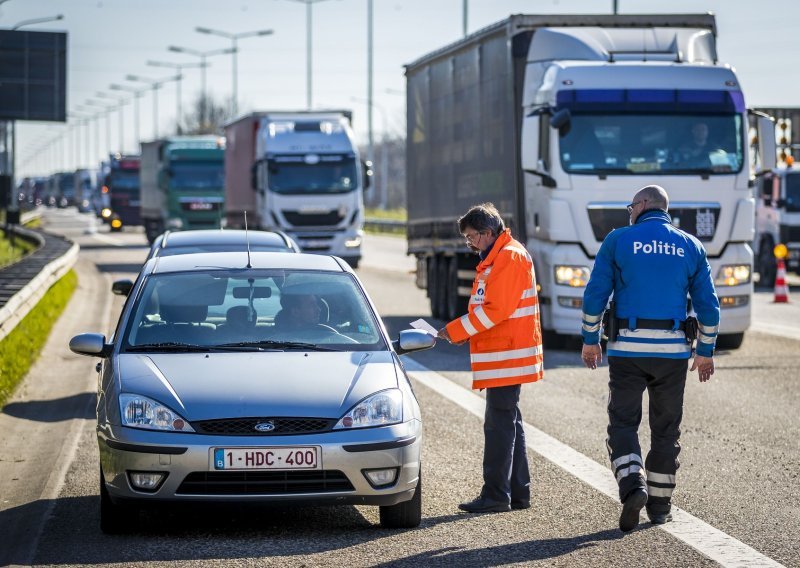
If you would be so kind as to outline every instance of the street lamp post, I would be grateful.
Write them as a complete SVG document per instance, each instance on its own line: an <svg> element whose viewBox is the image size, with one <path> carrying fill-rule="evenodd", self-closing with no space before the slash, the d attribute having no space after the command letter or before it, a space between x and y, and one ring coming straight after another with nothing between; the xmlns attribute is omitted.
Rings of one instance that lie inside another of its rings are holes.
<svg viewBox="0 0 800 568"><path fill-rule="evenodd" d="M178 53L183 53L200 57L201 63L201 107L201 128L205 125L206 117L207 93L206 78L207 58L216 55L229 54L235 52L230 48L207 51L201 51L189 48L182 47L171 45L167 50Z"/></svg>
<svg viewBox="0 0 800 568"><path fill-rule="evenodd" d="M307 52L306 73L307 91L306 95L307 103L307 109L311 111L312 105L312 5L327 0L289 0L292 1L302 3L306 5L306 48Z"/></svg>
<svg viewBox="0 0 800 568"><path fill-rule="evenodd" d="M62 20L65 17L61 14L57 14L59 15L53 16L36 18L22 21L14 25L10 30L17 30L24 26Z"/></svg>
<svg viewBox="0 0 800 568"><path fill-rule="evenodd" d="M232 118L235 118L238 114L238 65L237 61L238 47L238 40L250 37L254 37L265 36L273 34L273 30L269 29L249 32L233 33L202 27L196 27L195 32L219 36L231 40L232 44L231 50L232 56Z"/></svg>
<svg viewBox="0 0 800 568"><path fill-rule="evenodd" d="M180 74L178 75L160 79L152 79L135 75L127 75L126 80L134 82L140 82L145 83L151 86L153 90L153 103L154 107L153 114L154 125L153 134L153 139L158 139L158 99L157 94L160 87L167 82L172 81L178 81L182 78Z"/></svg>
<svg viewBox="0 0 800 568"><path fill-rule="evenodd" d="M149 60L151 61L147 61L147 65L159 67L166 67L176 69L178 78L176 82L176 134L180 135L182 132L181 122L182 116L182 96L181 85L183 77L182 72L184 68L199 68L208 65L204 62L192 63L179 63L155 61Z"/></svg>
<svg viewBox="0 0 800 568"><path fill-rule="evenodd" d="M125 91L133 93L134 97L134 144L137 148L140 141L139 100L147 88L139 89L125 85L111 84L109 87L110 90Z"/></svg>
<svg viewBox="0 0 800 568"><path fill-rule="evenodd" d="M119 152L124 154L124 120L123 111L124 105L128 103L128 98L124 96L117 97L103 92L97 92L95 96L109 100L115 100L118 104L117 106L119 113L118 135L119 139Z"/></svg>

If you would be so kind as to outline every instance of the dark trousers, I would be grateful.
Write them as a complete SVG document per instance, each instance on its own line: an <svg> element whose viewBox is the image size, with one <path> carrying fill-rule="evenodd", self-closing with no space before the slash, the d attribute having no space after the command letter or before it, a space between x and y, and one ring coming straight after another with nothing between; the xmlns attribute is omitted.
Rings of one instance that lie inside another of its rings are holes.
<svg viewBox="0 0 800 568"><path fill-rule="evenodd" d="M679 466L678 456L680 451L679 442L685 384L689 360L646 357L609 357L610 376L608 410L609 419L607 444L612 467L618 482L620 499L624 501L630 492L641 487L648 491L647 509L653 512L668 512L677 470ZM643 462L638 435L638 430L642 416L642 395L646 387L649 397L649 422L651 434L651 448Z"/></svg>
<svg viewBox="0 0 800 568"><path fill-rule="evenodd" d="M484 428L485 440L483 464L484 485L481 494L488 499L505 503L516 502L530 502L530 479L522 416L518 405L521 388L520 384L512 386L488 388L486 392L486 404Z"/></svg>

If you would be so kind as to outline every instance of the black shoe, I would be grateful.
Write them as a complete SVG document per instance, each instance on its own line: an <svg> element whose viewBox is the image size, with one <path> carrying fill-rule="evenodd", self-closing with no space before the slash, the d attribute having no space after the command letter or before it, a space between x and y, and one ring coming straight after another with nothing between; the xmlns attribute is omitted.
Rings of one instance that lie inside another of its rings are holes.
<svg viewBox="0 0 800 568"><path fill-rule="evenodd" d="M667 523L672 521L673 519L671 512L656 513L652 513L648 511L647 514L649 519L651 523L655 525L659 525Z"/></svg>
<svg viewBox="0 0 800 568"><path fill-rule="evenodd" d="M632 530L637 526L641 509L645 506L648 496L645 490L641 488L637 488L628 495L624 502L621 514L619 520L619 528L624 532L628 532Z"/></svg>
<svg viewBox="0 0 800 568"><path fill-rule="evenodd" d="M529 509L530 507L530 502L527 500L521 500L519 501L512 501L510 505L512 510L520 510Z"/></svg>
<svg viewBox="0 0 800 568"><path fill-rule="evenodd" d="M510 504L506 503L490 500L482 496L480 496L472 501L460 504L458 509L471 513L483 513L508 512L511 510Z"/></svg>

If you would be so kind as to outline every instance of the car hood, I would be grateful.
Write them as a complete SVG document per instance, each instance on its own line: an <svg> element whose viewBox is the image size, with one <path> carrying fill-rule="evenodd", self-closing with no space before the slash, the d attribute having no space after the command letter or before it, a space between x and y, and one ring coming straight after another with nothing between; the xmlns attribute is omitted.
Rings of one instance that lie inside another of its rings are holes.
<svg viewBox="0 0 800 568"><path fill-rule="evenodd" d="M120 392L148 396L168 406L190 421L220 418L294 416L302 417L338 418L362 399L377 391L397 387L397 370L391 352L256 352L252 353L122 354L118 360Z"/></svg>

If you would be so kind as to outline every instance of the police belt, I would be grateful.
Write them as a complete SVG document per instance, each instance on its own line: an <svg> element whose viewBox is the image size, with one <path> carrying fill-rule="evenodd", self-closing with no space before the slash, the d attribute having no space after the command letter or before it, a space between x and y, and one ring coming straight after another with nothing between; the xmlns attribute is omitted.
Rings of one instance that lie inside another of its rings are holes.
<svg viewBox="0 0 800 568"><path fill-rule="evenodd" d="M676 329L675 327L675 321L671 319L658 319L632 318L635 322L635 328L630 327L630 319L626 318L617 318L618 329L638 329L661 330L675 330L686 331L686 321L680 321Z"/></svg>

